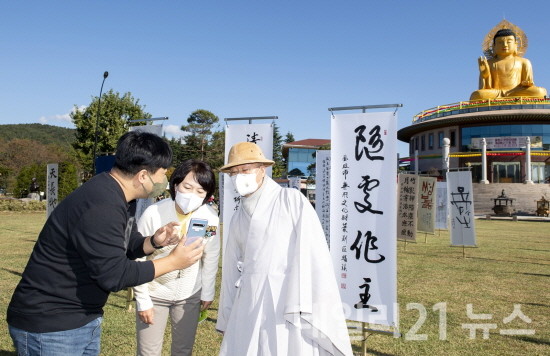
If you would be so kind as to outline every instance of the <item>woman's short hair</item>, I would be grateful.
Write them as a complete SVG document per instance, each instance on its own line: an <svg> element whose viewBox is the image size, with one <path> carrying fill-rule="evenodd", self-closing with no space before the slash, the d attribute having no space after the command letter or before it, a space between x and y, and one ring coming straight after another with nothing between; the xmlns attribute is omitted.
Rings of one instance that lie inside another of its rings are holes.
<svg viewBox="0 0 550 356"><path fill-rule="evenodd" d="M169 189L172 200L175 200L176 191L176 186L181 183L190 172L194 173L196 180L206 192L206 195L203 201L203 204L207 202L210 197L214 194L216 185L214 172L207 163L199 160L189 159L185 161L175 169L170 178Z"/></svg>

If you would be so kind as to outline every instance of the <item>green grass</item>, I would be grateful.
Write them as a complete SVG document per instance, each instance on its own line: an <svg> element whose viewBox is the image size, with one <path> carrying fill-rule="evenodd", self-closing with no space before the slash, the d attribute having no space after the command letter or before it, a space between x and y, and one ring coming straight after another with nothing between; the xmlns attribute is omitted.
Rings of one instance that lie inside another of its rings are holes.
<svg viewBox="0 0 550 356"><path fill-rule="evenodd" d="M550 349L550 223L540 222L476 220L478 248L463 249L458 247L449 247L449 237L446 231L427 236L424 244L424 234L419 234L417 244L398 242L398 295L401 338L395 338L386 335L372 334L367 339L368 355L549 355ZM0 216L0 248L2 252L0 263L0 355L15 355L5 320L5 312L13 291L24 268L37 236L45 220L44 213L18 213L2 212ZM135 313L126 311L126 292L111 294L106 306L102 338L102 355L135 355ZM199 325L194 351L195 356L214 355L218 353L221 337L214 329L218 306L216 300L209 312L209 319ZM469 339L469 331L462 326L469 323L494 323L496 328L490 330L489 338L484 340L480 329L475 339ZM522 313L532 320L528 323L518 318L507 324L502 321L512 313L515 304L520 304ZM492 320L470 320L466 313L467 304L472 304L474 314L492 314ZM499 334L501 329L522 329L535 330L535 334L510 336ZM440 327L442 314L446 316L446 339L440 341ZM164 355L169 355L169 333L166 333ZM353 341L354 351L360 355L361 341ZM424 321L419 319L419 311L423 307L427 313ZM410 332L415 324L419 327L416 333ZM428 340L413 340L423 336ZM444 304L446 313L441 312ZM358 334L352 333L354 340Z"/></svg>

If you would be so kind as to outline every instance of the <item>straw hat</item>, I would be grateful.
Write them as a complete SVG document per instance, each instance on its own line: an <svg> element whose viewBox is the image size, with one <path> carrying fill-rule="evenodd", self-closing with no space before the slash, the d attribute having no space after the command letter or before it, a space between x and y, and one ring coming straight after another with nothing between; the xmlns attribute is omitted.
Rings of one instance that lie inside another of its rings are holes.
<svg viewBox="0 0 550 356"><path fill-rule="evenodd" d="M230 150L228 159L228 163L220 168L220 171L226 173L228 172L230 168L240 165L252 163L261 163L265 165L270 166L274 164L274 161L266 159L260 147L256 144L249 142L241 142L232 146Z"/></svg>

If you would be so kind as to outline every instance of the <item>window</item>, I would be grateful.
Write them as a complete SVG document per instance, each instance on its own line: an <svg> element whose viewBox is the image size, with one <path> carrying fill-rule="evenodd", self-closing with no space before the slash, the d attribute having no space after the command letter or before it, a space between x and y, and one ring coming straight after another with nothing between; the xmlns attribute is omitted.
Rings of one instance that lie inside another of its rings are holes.
<svg viewBox="0 0 550 356"><path fill-rule="evenodd" d="M415 150L418 150L419 148L418 137L419 136L415 137L414 142L415 140Z"/></svg>
<svg viewBox="0 0 550 356"><path fill-rule="evenodd" d="M532 169L531 180L535 183L550 183L550 164L545 164L545 162L532 162Z"/></svg>
<svg viewBox="0 0 550 356"><path fill-rule="evenodd" d="M425 135L422 135L421 138L421 151L425 151L426 148L425 143Z"/></svg>
<svg viewBox="0 0 550 356"><path fill-rule="evenodd" d="M493 168L493 183L521 183L520 172L520 162L496 162L492 164Z"/></svg>
<svg viewBox="0 0 550 356"><path fill-rule="evenodd" d="M455 147L456 145L456 131L452 130L451 132L450 130L450 145L451 147Z"/></svg>
<svg viewBox="0 0 550 356"><path fill-rule="evenodd" d="M441 131L439 132L438 133L438 148L442 148L443 146L444 133L445 132Z"/></svg>
<svg viewBox="0 0 550 356"><path fill-rule="evenodd" d="M434 134L432 133L431 132L428 136L428 148L431 150L433 150L434 146Z"/></svg>

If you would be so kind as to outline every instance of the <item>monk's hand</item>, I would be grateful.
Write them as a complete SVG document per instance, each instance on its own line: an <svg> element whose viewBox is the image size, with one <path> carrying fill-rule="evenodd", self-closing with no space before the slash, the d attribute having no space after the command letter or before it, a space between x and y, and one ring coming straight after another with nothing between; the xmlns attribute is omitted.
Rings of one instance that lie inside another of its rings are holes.
<svg viewBox="0 0 550 356"><path fill-rule="evenodd" d="M140 319L143 323L149 324L153 324L154 314L154 309L153 308L143 311L138 311L138 315Z"/></svg>
<svg viewBox="0 0 550 356"><path fill-rule="evenodd" d="M188 245L185 245L186 238L183 238L175 248L171 251L170 256L174 262L175 269L184 269L196 263L201 258L203 254L204 248L202 241L204 239L200 238Z"/></svg>
<svg viewBox="0 0 550 356"><path fill-rule="evenodd" d="M179 240L180 228L180 224L176 222L170 222L156 231L154 237L155 244L158 246L165 246L172 245L176 244Z"/></svg>
<svg viewBox="0 0 550 356"><path fill-rule="evenodd" d="M208 309L212 303L212 301L205 301L201 300L201 306L200 311L203 311Z"/></svg>

